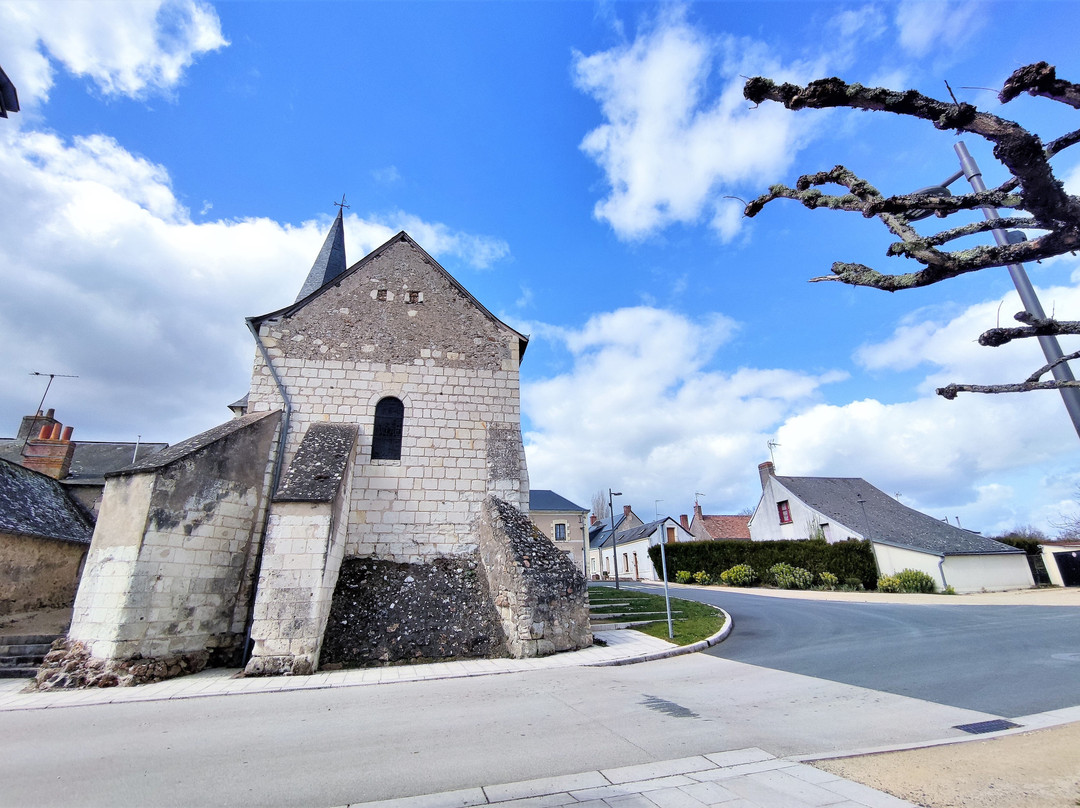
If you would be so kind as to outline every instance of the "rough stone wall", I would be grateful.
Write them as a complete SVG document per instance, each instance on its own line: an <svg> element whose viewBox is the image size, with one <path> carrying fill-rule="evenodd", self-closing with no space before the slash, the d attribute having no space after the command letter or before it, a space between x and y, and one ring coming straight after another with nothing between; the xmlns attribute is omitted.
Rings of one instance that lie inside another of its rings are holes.
<svg viewBox="0 0 1080 808"><path fill-rule="evenodd" d="M258 333L287 389L293 410L284 462L290 462L309 423L326 421L357 424L360 431L349 506L346 556L367 556L412 563L476 551L475 527L484 497L490 493L527 508L528 482L521 434L518 367L521 337L493 318L407 237L396 239L352 268L331 287L299 308L261 322ZM393 395L405 404L401 460L371 460L372 425L377 401ZM264 411L282 406L278 390L261 355L256 352L248 412Z"/></svg>
<svg viewBox="0 0 1080 808"><path fill-rule="evenodd" d="M89 549L87 544L0 532L0 615L46 608L62 608L73 604L83 562Z"/></svg>
<svg viewBox="0 0 1080 808"><path fill-rule="evenodd" d="M535 527L526 515L509 504L494 497L485 500L479 533L481 557L489 588L502 623L508 652L515 658L535 657L587 647L592 644L586 580L566 555Z"/></svg>
<svg viewBox="0 0 1080 808"><path fill-rule="evenodd" d="M506 656L504 636L481 570L477 553L438 559L429 564L408 564L372 559L348 559L343 563L327 627L320 667L323 671L343 667L373 666L468 658Z"/></svg>
<svg viewBox="0 0 1080 808"><path fill-rule="evenodd" d="M143 465L109 478L75 605L69 640L92 657L114 667L135 659L164 661L203 657L212 664L236 663L244 633L247 607L242 594L251 584L242 580L251 569L266 502L267 463L279 416L275 414L243 417L170 448Z"/></svg>

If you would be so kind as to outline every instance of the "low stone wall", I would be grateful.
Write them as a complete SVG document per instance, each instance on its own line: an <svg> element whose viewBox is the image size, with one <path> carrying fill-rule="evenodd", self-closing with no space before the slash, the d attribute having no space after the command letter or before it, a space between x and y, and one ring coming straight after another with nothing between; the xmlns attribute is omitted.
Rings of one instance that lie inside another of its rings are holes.
<svg viewBox="0 0 1080 808"><path fill-rule="evenodd" d="M570 559L536 528L525 514L498 498L487 497L479 530L480 552L485 575L502 623L507 649L511 656L518 658L541 656L591 646L593 641L589 618L586 580Z"/></svg>
<svg viewBox="0 0 1080 808"><path fill-rule="evenodd" d="M46 608L70 607L73 603L83 562L87 554L88 544L0 532L0 615Z"/></svg>
<svg viewBox="0 0 1080 808"><path fill-rule="evenodd" d="M476 554L439 558L428 564L410 564L366 558L345 559L342 563L323 642L320 670L471 658L506 656L500 624Z"/></svg>
<svg viewBox="0 0 1080 808"><path fill-rule="evenodd" d="M198 672L207 667L210 655L205 650L163 658L144 658L139 655L123 660L106 660L93 657L88 646L83 642L60 639L55 642L38 670L32 688L41 691L65 688L84 688L126 686L151 683L174 677Z"/></svg>

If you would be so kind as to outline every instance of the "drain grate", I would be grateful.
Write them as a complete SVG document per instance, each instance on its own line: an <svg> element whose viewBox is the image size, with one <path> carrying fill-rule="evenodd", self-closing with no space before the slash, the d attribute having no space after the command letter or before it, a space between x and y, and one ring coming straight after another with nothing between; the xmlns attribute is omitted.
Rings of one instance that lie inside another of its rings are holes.
<svg viewBox="0 0 1080 808"><path fill-rule="evenodd" d="M955 729L974 734L981 734L995 732L1020 727L1021 725L1002 719L995 719L986 721L954 726Z"/></svg>

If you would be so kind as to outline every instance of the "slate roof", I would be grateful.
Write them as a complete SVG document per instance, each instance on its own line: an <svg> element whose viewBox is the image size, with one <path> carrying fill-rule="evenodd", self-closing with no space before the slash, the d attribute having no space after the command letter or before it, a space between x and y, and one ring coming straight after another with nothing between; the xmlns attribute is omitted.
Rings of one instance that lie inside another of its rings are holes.
<svg viewBox="0 0 1080 808"><path fill-rule="evenodd" d="M52 478L5 460L0 460L0 531L62 540L89 545L93 532L93 524L83 510L70 498L62 485Z"/></svg>
<svg viewBox="0 0 1080 808"><path fill-rule="evenodd" d="M710 537L714 539L726 539L747 540L751 539L749 528L749 516L741 515L702 515L701 519L703 526Z"/></svg>
<svg viewBox="0 0 1080 808"><path fill-rule="evenodd" d="M619 544L622 544L648 537L669 519L667 517L623 531L617 531L614 538ZM611 546L612 542L612 534L608 533L602 542L595 546L602 547Z"/></svg>
<svg viewBox="0 0 1080 808"><path fill-rule="evenodd" d="M63 479L63 484L86 485L104 485L104 474L115 471L132 463L133 459L140 461L168 447L168 443L140 442L126 442L74 441L75 447L68 476ZM16 439L0 440L0 458L15 463L20 463L23 441Z"/></svg>
<svg viewBox="0 0 1080 808"><path fill-rule="evenodd" d="M607 537L610 537L612 528L612 521L611 517L599 518L595 524L590 525L589 534L589 540L590 548L596 549L604 545ZM626 513L620 513L614 522L616 531L626 518Z"/></svg>
<svg viewBox="0 0 1080 808"><path fill-rule="evenodd" d="M279 502L293 501L330 502L335 498L345 474L347 464L358 434L358 426L354 424L330 423L313 423L307 430L294 458L283 477L274 501Z"/></svg>
<svg viewBox="0 0 1080 808"><path fill-rule="evenodd" d="M1019 553L1023 551L949 524L906 506L860 478L790 477L775 476L775 480L800 500L829 519L860 533L874 542L939 555L965 555Z"/></svg>
<svg viewBox="0 0 1080 808"><path fill-rule="evenodd" d="M267 412L253 413L233 419L167 448L107 474L109 476L155 470L163 468L186 457L235 432L257 421L270 416L280 416L279 409Z"/></svg>
<svg viewBox="0 0 1080 808"><path fill-rule="evenodd" d="M320 251L296 299L297 302L316 291L345 272L347 267L344 244L342 209L341 207L328 233Z"/></svg>
<svg viewBox="0 0 1080 808"><path fill-rule="evenodd" d="M553 491L544 489L531 489L529 493L529 511L553 511L560 512L571 511L587 513L588 509L577 505Z"/></svg>

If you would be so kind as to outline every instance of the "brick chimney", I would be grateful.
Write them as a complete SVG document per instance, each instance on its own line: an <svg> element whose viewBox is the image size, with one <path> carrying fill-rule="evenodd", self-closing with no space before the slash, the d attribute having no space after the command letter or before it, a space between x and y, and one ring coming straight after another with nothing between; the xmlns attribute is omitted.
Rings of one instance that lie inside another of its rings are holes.
<svg viewBox="0 0 1080 808"><path fill-rule="evenodd" d="M764 490L768 482L769 478L775 475L775 468L773 462L767 461L759 464L758 468L762 489Z"/></svg>
<svg viewBox="0 0 1080 808"><path fill-rule="evenodd" d="M690 531L690 526L688 516L685 514L681 514L679 518L682 527L688 532Z"/></svg>
<svg viewBox="0 0 1080 808"><path fill-rule="evenodd" d="M65 427L53 418L53 410L49 410L45 418L50 419L41 425L38 436L27 440L22 452L22 466L59 480L65 478L69 473L75 445L71 440L73 430L71 426Z"/></svg>
<svg viewBox="0 0 1080 808"><path fill-rule="evenodd" d="M16 440L23 441L37 436L41 432L41 427L46 425L50 427L57 422L54 416L55 410L51 408L43 415L40 409L35 415L23 416L17 435Z"/></svg>
<svg viewBox="0 0 1080 808"><path fill-rule="evenodd" d="M631 514L631 506L627 505L623 505L623 510L624 518L628 518Z"/></svg>
<svg viewBox="0 0 1080 808"><path fill-rule="evenodd" d="M590 514L590 526L591 526L595 525L598 520L597 521L597 516L594 514Z"/></svg>
<svg viewBox="0 0 1080 808"><path fill-rule="evenodd" d="M695 501L694 510L694 519L699 522L703 521L703 516L700 504Z"/></svg>

